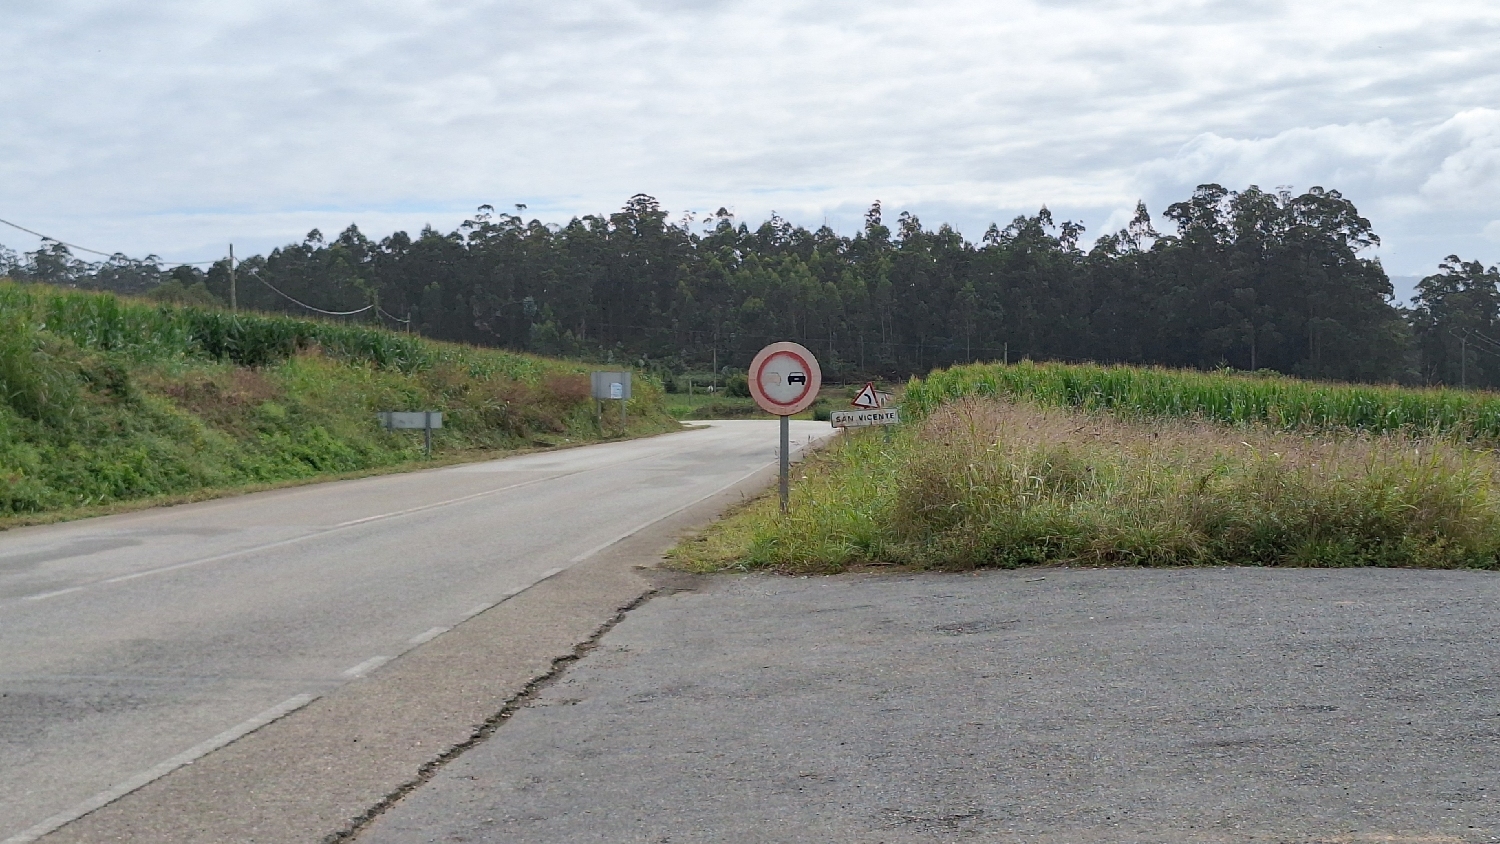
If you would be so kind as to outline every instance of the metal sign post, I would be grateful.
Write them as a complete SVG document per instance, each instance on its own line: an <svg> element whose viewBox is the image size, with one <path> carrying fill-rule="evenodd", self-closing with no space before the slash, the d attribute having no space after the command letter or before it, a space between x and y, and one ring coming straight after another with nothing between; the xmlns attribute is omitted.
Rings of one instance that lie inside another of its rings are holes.
<svg viewBox="0 0 1500 844"><path fill-rule="evenodd" d="M789 443L789 417L782 415L779 419L779 487L780 510L784 514L789 510Z"/></svg>
<svg viewBox="0 0 1500 844"><path fill-rule="evenodd" d="M750 392L759 408L780 418L779 477L780 504L782 513L787 513L789 506L789 417L806 409L816 401L821 384L821 371L815 356L803 346L789 342L778 342L765 347L755 357L750 366L748 379Z"/></svg>

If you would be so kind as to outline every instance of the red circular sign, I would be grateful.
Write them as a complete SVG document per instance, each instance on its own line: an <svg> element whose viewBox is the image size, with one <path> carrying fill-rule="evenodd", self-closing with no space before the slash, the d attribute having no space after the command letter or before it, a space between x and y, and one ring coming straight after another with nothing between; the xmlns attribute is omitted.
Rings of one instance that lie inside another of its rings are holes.
<svg viewBox="0 0 1500 844"><path fill-rule="evenodd" d="M821 384L821 372L816 359L809 350L799 344L788 342L778 342L765 347L754 357L749 370L749 389L758 406L769 413L780 416L791 416L804 410L816 400Z"/></svg>

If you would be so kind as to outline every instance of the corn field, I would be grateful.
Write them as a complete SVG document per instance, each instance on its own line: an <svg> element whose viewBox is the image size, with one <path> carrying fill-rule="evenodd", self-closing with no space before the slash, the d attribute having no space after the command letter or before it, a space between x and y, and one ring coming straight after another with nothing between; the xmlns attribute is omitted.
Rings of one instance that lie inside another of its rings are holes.
<svg viewBox="0 0 1500 844"><path fill-rule="evenodd" d="M1283 377L1154 368L1022 362L1014 365L978 364L953 367L910 380L902 403L911 415L924 418L946 402L969 396L1009 397L1047 405L1146 417L1183 417L1230 424L1259 424L1282 430L1356 430L1374 433L1398 432L1453 435L1490 442L1500 442L1500 395L1489 392L1325 383Z"/></svg>
<svg viewBox="0 0 1500 844"><path fill-rule="evenodd" d="M249 366L261 366L284 360L299 351L314 348L339 359L367 361L381 368L408 372L431 367L436 353L431 345L419 338L369 326L138 302L103 294L0 282L0 314L67 339L81 348L121 353L142 360L188 355Z"/></svg>

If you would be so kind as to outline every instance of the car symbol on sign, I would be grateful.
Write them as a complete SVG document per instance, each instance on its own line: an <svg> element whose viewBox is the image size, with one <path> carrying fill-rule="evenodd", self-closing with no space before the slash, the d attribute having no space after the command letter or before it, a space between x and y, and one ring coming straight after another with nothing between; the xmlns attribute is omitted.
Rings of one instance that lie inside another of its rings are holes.
<svg viewBox="0 0 1500 844"><path fill-rule="evenodd" d="M807 384L807 377L805 373L799 372L793 372L788 374L786 379L788 384Z"/></svg>

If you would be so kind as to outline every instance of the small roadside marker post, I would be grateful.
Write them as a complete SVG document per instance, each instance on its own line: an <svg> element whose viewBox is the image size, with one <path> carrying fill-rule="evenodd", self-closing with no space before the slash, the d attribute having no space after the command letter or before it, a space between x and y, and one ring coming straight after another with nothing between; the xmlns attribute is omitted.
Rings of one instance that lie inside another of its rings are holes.
<svg viewBox="0 0 1500 844"><path fill-rule="evenodd" d="M402 412L387 411L377 413L380 424L388 430L413 429L420 429L424 431L424 452L427 459L431 459L432 431L443 427L443 413L434 411Z"/></svg>
<svg viewBox="0 0 1500 844"><path fill-rule="evenodd" d="M783 515L789 511L789 417L806 409L816 400L821 384L821 371L815 356L803 346L789 342L771 343L757 354L750 365L748 379L750 392L757 405L763 410L779 417L779 478L780 508Z"/></svg>

